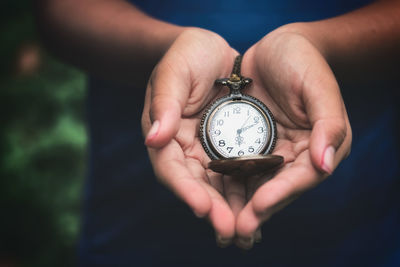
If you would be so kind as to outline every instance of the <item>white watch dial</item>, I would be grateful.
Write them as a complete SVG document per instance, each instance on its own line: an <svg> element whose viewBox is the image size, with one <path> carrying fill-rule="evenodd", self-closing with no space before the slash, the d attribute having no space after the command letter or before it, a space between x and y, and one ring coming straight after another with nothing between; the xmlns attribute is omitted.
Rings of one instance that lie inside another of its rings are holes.
<svg viewBox="0 0 400 267"><path fill-rule="evenodd" d="M263 112L252 103L245 101L231 101L220 107L214 111L210 118L208 130L208 136L212 146L217 153L226 158L239 157L259 154L263 152L269 139L270 133L270 129Z"/></svg>

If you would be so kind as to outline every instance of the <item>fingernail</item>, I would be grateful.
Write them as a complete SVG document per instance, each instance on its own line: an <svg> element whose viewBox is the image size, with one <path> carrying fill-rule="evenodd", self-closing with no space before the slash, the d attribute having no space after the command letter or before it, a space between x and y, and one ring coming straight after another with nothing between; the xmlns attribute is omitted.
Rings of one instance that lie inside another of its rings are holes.
<svg viewBox="0 0 400 267"><path fill-rule="evenodd" d="M332 174L334 165L335 148L331 146L330 146L326 148L324 153L321 166L324 171L329 174Z"/></svg>
<svg viewBox="0 0 400 267"><path fill-rule="evenodd" d="M146 139L149 140L149 139L153 139L158 133L159 128L160 124L158 120L154 121L150 130L149 131Z"/></svg>
<svg viewBox="0 0 400 267"><path fill-rule="evenodd" d="M224 238L217 234L216 237L216 242L219 247L224 248L230 245L232 241L232 239L230 238Z"/></svg>
<svg viewBox="0 0 400 267"><path fill-rule="evenodd" d="M252 248L253 247L254 239L251 237L239 237L237 240L237 244L239 247L247 250Z"/></svg>
<svg viewBox="0 0 400 267"><path fill-rule="evenodd" d="M262 234L261 229L259 229L255 232L254 237L254 242L259 243L262 241Z"/></svg>

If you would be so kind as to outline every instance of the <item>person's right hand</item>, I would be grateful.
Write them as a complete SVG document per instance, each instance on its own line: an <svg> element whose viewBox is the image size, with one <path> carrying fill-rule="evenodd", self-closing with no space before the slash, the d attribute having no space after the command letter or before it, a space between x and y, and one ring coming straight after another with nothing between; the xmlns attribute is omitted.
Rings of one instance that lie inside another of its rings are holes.
<svg viewBox="0 0 400 267"><path fill-rule="evenodd" d="M220 245L227 245L235 235L235 217L224 196L224 186L222 176L207 170L208 158L200 142L198 134L200 119L204 109L209 102L219 94L226 94L215 88L214 81L220 77L229 77L237 52L229 46L223 38L213 32L194 28L183 31L155 68L148 83L142 121L142 126L148 148L149 155L156 175L160 181L168 187L191 208L198 217L207 217L216 231L217 241Z"/></svg>

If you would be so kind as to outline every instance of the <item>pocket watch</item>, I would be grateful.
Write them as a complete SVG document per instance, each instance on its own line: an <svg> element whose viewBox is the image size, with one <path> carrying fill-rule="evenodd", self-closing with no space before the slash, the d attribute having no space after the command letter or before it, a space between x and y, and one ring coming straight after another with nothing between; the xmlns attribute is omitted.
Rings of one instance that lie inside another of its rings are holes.
<svg viewBox="0 0 400 267"><path fill-rule="evenodd" d="M273 115L267 106L258 99L252 96L241 93L241 90L252 82L252 79L241 76L240 71L242 56L238 55L235 60L233 69L230 78L217 79L214 84L218 85L227 86L230 90L229 94L219 98L209 105L204 114L201 120L199 133L201 142L205 151L212 160L209 164L209 168L217 172L233 175L240 175L245 174L250 175L271 170L280 165L283 161L283 157L274 155L270 155L274 148L276 143L277 133L275 120Z"/></svg>

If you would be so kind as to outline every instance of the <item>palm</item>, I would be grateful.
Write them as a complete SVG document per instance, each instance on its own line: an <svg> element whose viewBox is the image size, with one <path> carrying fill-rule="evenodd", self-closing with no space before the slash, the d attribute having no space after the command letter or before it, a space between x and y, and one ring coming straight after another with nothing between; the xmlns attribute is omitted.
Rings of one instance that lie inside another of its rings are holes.
<svg viewBox="0 0 400 267"><path fill-rule="evenodd" d="M208 158L200 142L197 131L200 120L197 115L181 119L181 125L176 135L167 146L162 149L157 151L157 156L150 152L151 157L158 157L159 171L163 173L167 177L169 173L173 176L182 178L177 179L175 184L171 179L165 182L171 186L172 185L174 191L186 201L195 206L200 205L205 205L211 200L211 208L208 214L208 217L218 233L225 233L233 230L234 224L233 216L223 196L223 183L221 175L212 172L207 169ZM201 188L207 192L207 196L199 192ZM190 192L190 195L182 194L184 192ZM196 201L198 203L190 203L192 201Z"/></svg>

